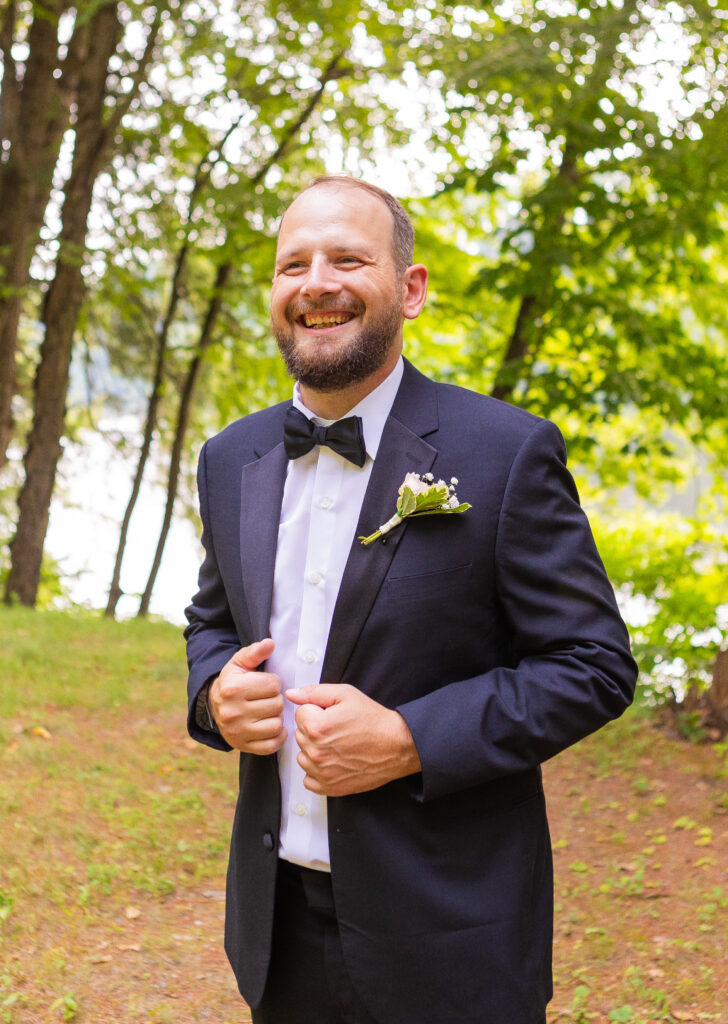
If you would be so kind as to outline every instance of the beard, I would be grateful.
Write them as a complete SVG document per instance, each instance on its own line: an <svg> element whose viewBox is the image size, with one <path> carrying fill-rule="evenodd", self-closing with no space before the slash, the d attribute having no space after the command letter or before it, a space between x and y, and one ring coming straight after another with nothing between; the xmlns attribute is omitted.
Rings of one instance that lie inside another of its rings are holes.
<svg viewBox="0 0 728 1024"><path fill-rule="evenodd" d="M284 324L272 323L272 329L289 375L312 391L327 392L340 390L364 381L383 366L400 331L403 317L401 303L393 302L347 341L338 343L333 352L325 342L318 346L313 341L308 351L294 339L293 326L298 316L305 312L315 311L316 307L309 304L303 307L293 303L287 310ZM358 314L365 307L358 302L353 311ZM332 312L331 302L322 307ZM350 302L346 309L353 310Z"/></svg>

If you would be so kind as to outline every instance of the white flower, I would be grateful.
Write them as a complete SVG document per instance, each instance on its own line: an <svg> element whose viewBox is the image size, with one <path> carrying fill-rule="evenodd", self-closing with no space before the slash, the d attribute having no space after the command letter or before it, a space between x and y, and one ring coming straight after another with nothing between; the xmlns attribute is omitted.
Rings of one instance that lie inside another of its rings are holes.
<svg viewBox="0 0 728 1024"><path fill-rule="evenodd" d="M379 538L401 523L403 519L412 516L439 514L449 514L463 512L472 507L467 503L461 503L454 492L457 478L453 477L449 486L442 478L435 482L432 473L427 473L422 476L415 473L407 473L403 482L398 491L395 514L374 533L366 537L358 537L362 544L367 545Z"/></svg>
<svg viewBox="0 0 728 1024"><path fill-rule="evenodd" d="M431 482L433 476L429 474L421 478L416 474L411 472L406 474L405 478L397 494L402 495L406 486L416 495L424 493L428 490L430 485L426 482L428 477Z"/></svg>

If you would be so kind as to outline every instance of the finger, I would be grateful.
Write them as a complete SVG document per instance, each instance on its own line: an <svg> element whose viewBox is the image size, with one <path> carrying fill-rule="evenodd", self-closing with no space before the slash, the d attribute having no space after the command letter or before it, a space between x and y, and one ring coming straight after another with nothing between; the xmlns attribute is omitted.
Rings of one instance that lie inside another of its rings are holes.
<svg viewBox="0 0 728 1024"><path fill-rule="evenodd" d="M286 741L288 734L280 719L270 719L262 723L247 724L227 729L223 726L221 731L224 738L235 748L249 753L269 753L279 749Z"/></svg>
<svg viewBox="0 0 728 1024"><path fill-rule="evenodd" d="M309 740L315 742L323 738L326 731L325 710L313 704L305 704L298 708L295 714L295 721L302 739ZM297 740L300 735L297 731Z"/></svg>
<svg viewBox="0 0 728 1024"><path fill-rule="evenodd" d="M297 705L314 704L323 709L330 707L344 699L347 687L342 684L314 684L304 687L285 690L285 697Z"/></svg>
<svg viewBox="0 0 728 1024"><path fill-rule="evenodd" d="M274 648L274 642L270 637L262 640L245 647L240 648L232 657L231 660L237 666L247 671L253 671L264 661L269 657Z"/></svg>
<svg viewBox="0 0 728 1024"><path fill-rule="evenodd" d="M218 688L221 699L237 700L241 698L251 702L278 697L280 695L282 686L280 677L272 673L260 672L246 672L243 677L236 672L226 673L224 669L219 678Z"/></svg>
<svg viewBox="0 0 728 1024"><path fill-rule="evenodd" d="M284 739L287 733L283 725L283 721L281 717L272 717L248 723L244 730L249 742L274 739L283 735Z"/></svg>
<svg viewBox="0 0 728 1024"><path fill-rule="evenodd" d="M284 744L287 734L285 728L280 735L271 739L259 740L253 740L246 743L242 749L247 753L262 755L269 755L277 752Z"/></svg>
<svg viewBox="0 0 728 1024"><path fill-rule="evenodd" d="M279 694L274 697L249 700L246 711L248 716L251 721L262 721L274 718L282 720L283 708L283 697Z"/></svg>
<svg viewBox="0 0 728 1024"><path fill-rule="evenodd" d="M309 775L304 775L304 787L312 793L322 796L327 795L327 791L323 785L315 779Z"/></svg>
<svg viewBox="0 0 728 1024"><path fill-rule="evenodd" d="M235 701L223 701L216 709L219 724L230 729L238 729L243 730L256 723L277 718L282 723L283 702L282 697L278 696L268 699L247 701L242 705Z"/></svg>

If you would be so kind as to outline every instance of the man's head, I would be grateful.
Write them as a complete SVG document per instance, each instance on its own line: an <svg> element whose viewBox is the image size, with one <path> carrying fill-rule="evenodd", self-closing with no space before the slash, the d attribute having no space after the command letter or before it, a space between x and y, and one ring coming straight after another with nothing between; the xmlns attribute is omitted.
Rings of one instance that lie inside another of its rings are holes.
<svg viewBox="0 0 728 1024"><path fill-rule="evenodd" d="M402 348L402 319L417 317L425 299L426 268L412 265L414 233L407 214L396 199L377 187L349 178L327 176L316 180L296 197L284 215L279 234L271 302L271 323L289 373L313 391L336 392L370 380L374 385L391 370Z"/></svg>

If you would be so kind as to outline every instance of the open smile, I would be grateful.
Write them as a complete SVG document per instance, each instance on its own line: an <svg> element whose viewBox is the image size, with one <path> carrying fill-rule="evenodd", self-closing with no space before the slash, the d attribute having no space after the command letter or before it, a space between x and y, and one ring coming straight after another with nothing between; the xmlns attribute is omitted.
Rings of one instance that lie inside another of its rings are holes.
<svg viewBox="0 0 728 1024"><path fill-rule="evenodd" d="M307 312L298 317L298 323L308 330L314 330L318 331L334 329L354 319L355 314L348 311L314 311Z"/></svg>

